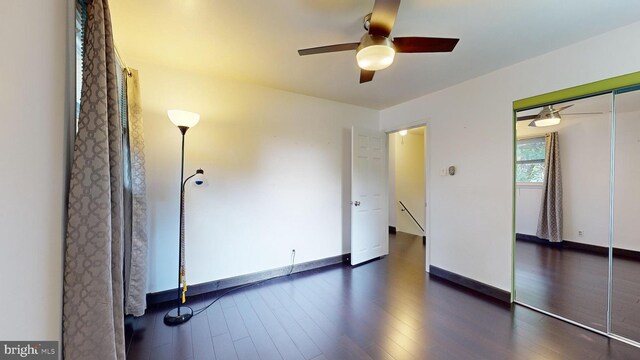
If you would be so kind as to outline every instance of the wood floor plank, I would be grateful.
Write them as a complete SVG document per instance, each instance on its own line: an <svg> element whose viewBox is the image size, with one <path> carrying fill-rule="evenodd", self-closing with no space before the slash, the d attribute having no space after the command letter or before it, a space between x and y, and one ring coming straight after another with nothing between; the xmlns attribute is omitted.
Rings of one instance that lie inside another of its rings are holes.
<svg viewBox="0 0 640 360"><path fill-rule="evenodd" d="M307 312L294 301L298 296L291 296L290 292L286 291L281 287L274 287L267 289L272 292L277 299L286 307L293 318L318 347L322 351L323 355L329 359L348 359L350 355L350 351L338 342L343 333L334 331L325 332ZM324 322L323 318L318 318L320 322Z"/></svg>
<svg viewBox="0 0 640 360"><path fill-rule="evenodd" d="M209 339L212 337L210 331L208 318L206 312L193 317L189 322L191 326L191 330L192 334L191 334L193 342L200 341L205 339Z"/></svg>
<svg viewBox="0 0 640 360"><path fill-rule="evenodd" d="M243 320L234 302L234 305L232 306L223 307L223 312L232 340L237 340L250 336L246 328Z"/></svg>
<svg viewBox="0 0 640 360"><path fill-rule="evenodd" d="M239 360L260 360L260 357L250 337L246 337L239 340L234 341L234 346Z"/></svg>
<svg viewBox="0 0 640 360"><path fill-rule="evenodd" d="M213 345L213 341L211 337L206 338L202 338L194 339L193 342L194 356L194 360L217 360L214 349Z"/></svg>
<svg viewBox="0 0 640 360"><path fill-rule="evenodd" d="M285 360L303 360L305 358L295 344L290 336L264 301L257 290L251 293L257 295L251 298L250 302L254 310L263 324L280 353Z"/></svg>
<svg viewBox="0 0 640 360"><path fill-rule="evenodd" d="M267 301L264 299L269 299L269 307L278 321L282 326L296 346L307 360L313 359L322 353L310 337L306 333L302 327L296 322L292 316L280 303L271 292L264 288L263 288L258 291L262 297L266 305Z"/></svg>
<svg viewBox="0 0 640 360"><path fill-rule="evenodd" d="M216 358L219 360L238 360L234 344L229 333L224 333L226 334L219 335L212 338L213 346L215 353Z"/></svg>
<svg viewBox="0 0 640 360"><path fill-rule="evenodd" d="M266 359L282 359L282 356L256 313L251 305L244 292L243 292L232 295L232 297L236 304L242 316L253 343L260 356Z"/></svg>
<svg viewBox="0 0 640 360"><path fill-rule="evenodd" d="M229 333L229 331L224 314L219 302L217 302L212 305L206 310L207 316L209 323L210 332L213 337L224 334Z"/></svg>

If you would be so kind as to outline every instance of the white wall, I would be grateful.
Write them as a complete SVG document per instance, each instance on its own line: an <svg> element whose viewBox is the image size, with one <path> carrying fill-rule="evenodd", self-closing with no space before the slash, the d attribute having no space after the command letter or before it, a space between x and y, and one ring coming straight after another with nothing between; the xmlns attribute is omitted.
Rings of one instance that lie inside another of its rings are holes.
<svg viewBox="0 0 640 360"><path fill-rule="evenodd" d="M352 125L377 129L379 119L377 111L262 87L162 67L127 59L128 65L140 70L142 101L144 112L150 218L151 227L149 257L149 291L154 292L176 287L179 196L180 134L166 116L166 109L178 108L201 113L201 122L187 133L185 173L193 173L199 166L204 169L209 182L206 188L187 187L186 202L186 244L187 278L191 285L289 265L291 250L295 248L297 263L335 256L350 252L350 129Z"/></svg>
<svg viewBox="0 0 640 360"><path fill-rule="evenodd" d="M638 234L638 226L640 219L640 111L628 112L621 113L617 107L616 112L615 174L614 207L614 238L613 247L640 251L640 238ZM616 104L625 101L631 101L636 104L640 104L640 93L637 91L618 95Z"/></svg>
<svg viewBox="0 0 640 360"><path fill-rule="evenodd" d="M430 224L428 237L431 241L431 264L508 291L511 287L512 219L513 131L512 104L514 100L633 72L640 70L640 47L634 46L640 34L640 22L638 22L552 52L381 111L381 130L391 130L426 122L430 132L427 151L430 168L439 169L451 165L457 165L457 175L441 177L434 170L428 178Z"/></svg>
<svg viewBox="0 0 640 360"><path fill-rule="evenodd" d="M3 285L0 307L3 311L0 327L0 340L60 340L61 314L63 222L65 183L65 133L66 103L67 1L12 0L0 2L0 42L3 54L0 58L0 105L3 130L0 134L0 148L2 172L0 179L0 227L2 231L0 246L0 281Z"/></svg>
<svg viewBox="0 0 640 360"><path fill-rule="evenodd" d="M395 201L394 206L389 210L396 213L396 230L416 235L423 236L424 232L420 229L406 212L402 210L399 201L402 201L424 229L425 223L425 168L424 133L418 134L410 131L403 139L397 132L389 136L394 137L395 153Z"/></svg>

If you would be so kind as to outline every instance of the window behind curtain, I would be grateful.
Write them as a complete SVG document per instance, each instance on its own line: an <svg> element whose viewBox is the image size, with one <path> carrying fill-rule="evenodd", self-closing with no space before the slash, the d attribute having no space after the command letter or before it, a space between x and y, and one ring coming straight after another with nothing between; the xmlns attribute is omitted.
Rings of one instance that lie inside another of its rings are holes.
<svg viewBox="0 0 640 360"><path fill-rule="evenodd" d="M76 121L75 128L77 133L80 110L80 103L82 87L83 47L83 37L84 25L86 17L86 5L84 1L80 0L76 2L75 36L76 72L76 92L75 94L76 98L75 117Z"/></svg>
<svg viewBox="0 0 640 360"><path fill-rule="evenodd" d="M516 147L516 183L527 183L542 184L544 177L545 147L545 136L532 138L517 140Z"/></svg>

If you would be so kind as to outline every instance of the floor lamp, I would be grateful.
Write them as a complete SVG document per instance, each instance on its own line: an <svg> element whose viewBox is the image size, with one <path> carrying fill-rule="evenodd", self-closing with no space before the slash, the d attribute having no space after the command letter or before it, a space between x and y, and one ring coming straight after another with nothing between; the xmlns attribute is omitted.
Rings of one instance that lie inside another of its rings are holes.
<svg viewBox="0 0 640 360"><path fill-rule="evenodd" d="M197 177L194 184L201 185L204 183L203 177L205 172L200 168L195 173L184 179L184 154L185 136L188 129L196 125L199 120L199 114L180 110L169 110L168 115L170 119L178 128L182 135L181 162L181 177L180 200L180 224L179 247L178 282L178 294L177 298L178 306L165 314L164 319L165 324L171 326L178 325L187 322L193 315L193 310L187 306L182 306L186 300L185 296L187 288L185 276L185 266L184 257L185 253L184 232L184 202L185 186L190 179Z"/></svg>

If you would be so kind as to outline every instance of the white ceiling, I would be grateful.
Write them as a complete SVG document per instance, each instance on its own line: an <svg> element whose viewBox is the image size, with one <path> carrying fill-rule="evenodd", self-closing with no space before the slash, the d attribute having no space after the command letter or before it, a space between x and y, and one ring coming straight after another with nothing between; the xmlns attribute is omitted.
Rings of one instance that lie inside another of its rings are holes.
<svg viewBox="0 0 640 360"><path fill-rule="evenodd" d="M636 0L406 0L402 1L392 36L425 36L456 37L462 39L452 54L398 54L392 66L377 73L371 83L360 84L354 51L299 57L296 49L348 42L357 42L364 32L361 19L374 7L372 0L110 0L116 45L126 62L128 58L234 79L313 96L378 109L382 109L464 81L636 21L640 20L640 1Z"/></svg>

